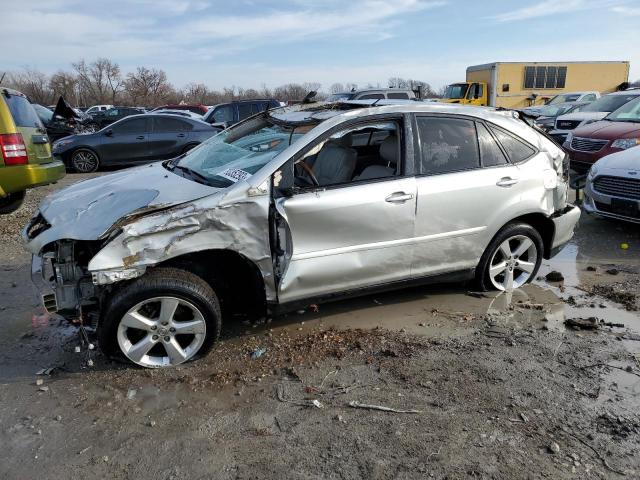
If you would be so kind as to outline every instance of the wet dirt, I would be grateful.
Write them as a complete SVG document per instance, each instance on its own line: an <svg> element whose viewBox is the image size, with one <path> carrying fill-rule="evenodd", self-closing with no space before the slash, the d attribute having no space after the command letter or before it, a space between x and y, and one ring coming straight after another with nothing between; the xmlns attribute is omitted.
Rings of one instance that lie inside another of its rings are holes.
<svg viewBox="0 0 640 480"><path fill-rule="evenodd" d="M544 262L535 283L510 293L477 293L462 285L415 288L310 307L300 312L263 322L234 321L225 325L222 340L207 357L171 370L143 370L107 360L94 350L74 351L80 344L76 330L43 313L29 280L28 256L15 248L15 232L2 230L2 238L11 237L0 252L0 478L190 478L497 478L640 478L640 415L640 317L637 310L640 274L640 235L638 227L584 216L574 239L556 258ZM565 329L565 319L592 316L624 327L601 327L594 331ZM404 413L356 408L352 402L418 413ZM543 277L552 270L562 272L563 282L547 282ZM607 295L609 288L624 295Z"/></svg>

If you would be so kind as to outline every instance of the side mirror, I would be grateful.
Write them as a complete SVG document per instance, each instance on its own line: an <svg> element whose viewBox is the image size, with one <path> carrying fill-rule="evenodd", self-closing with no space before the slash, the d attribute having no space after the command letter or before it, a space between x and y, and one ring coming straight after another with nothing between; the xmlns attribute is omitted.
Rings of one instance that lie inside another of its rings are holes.
<svg viewBox="0 0 640 480"><path fill-rule="evenodd" d="M113 136L113 130L111 129L107 129L109 130L105 131L105 136L108 136L109 137Z"/></svg>

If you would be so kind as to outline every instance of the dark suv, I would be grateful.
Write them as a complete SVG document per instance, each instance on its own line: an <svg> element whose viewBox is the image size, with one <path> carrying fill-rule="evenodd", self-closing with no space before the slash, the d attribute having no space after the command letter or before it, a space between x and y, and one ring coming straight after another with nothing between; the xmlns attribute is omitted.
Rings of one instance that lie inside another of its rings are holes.
<svg viewBox="0 0 640 480"><path fill-rule="evenodd" d="M145 113L145 111L139 108L127 107L115 107L105 111L101 111L93 115L92 114L93 121L99 129L103 128L115 122L131 115L137 115Z"/></svg>
<svg viewBox="0 0 640 480"><path fill-rule="evenodd" d="M212 107L204 117L204 121L214 125L226 128L257 113L273 108L280 107L280 103L274 99L256 99L252 100L241 100L228 103L219 104Z"/></svg>

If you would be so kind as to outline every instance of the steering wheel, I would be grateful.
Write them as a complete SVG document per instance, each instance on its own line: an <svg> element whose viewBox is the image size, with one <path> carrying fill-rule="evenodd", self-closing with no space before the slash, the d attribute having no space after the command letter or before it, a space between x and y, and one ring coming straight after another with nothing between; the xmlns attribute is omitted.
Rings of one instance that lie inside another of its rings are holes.
<svg viewBox="0 0 640 480"><path fill-rule="evenodd" d="M319 182L316 177L314 173L312 168L303 161L299 161L296 165L299 165L307 174L312 181L312 182L314 186L319 186Z"/></svg>

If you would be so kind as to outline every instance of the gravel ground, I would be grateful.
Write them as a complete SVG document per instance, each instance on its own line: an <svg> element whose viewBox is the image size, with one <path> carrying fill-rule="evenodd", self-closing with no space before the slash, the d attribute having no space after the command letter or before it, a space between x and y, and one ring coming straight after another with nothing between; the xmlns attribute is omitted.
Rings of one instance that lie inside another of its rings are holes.
<svg viewBox="0 0 640 480"><path fill-rule="evenodd" d="M584 217L574 240L558 257L543 264L541 278L554 269L562 273L563 282L539 281L510 295L469 295L463 286L418 288L331 304L267 322L227 324L220 344L204 358L172 370L145 370L109 361L95 351L73 352L79 341L75 331L41 312L29 281L28 257L21 249L18 231L32 214L38 200L55 186L30 192L25 209L1 220L0 231L0 317L4 325L0 338L0 478L231 479L259 478L300 479L401 479L410 478L563 479L640 478L640 353L638 227ZM565 329L565 319L595 317L625 327L600 326L593 330ZM80 177L70 175L61 183L66 184Z"/></svg>

